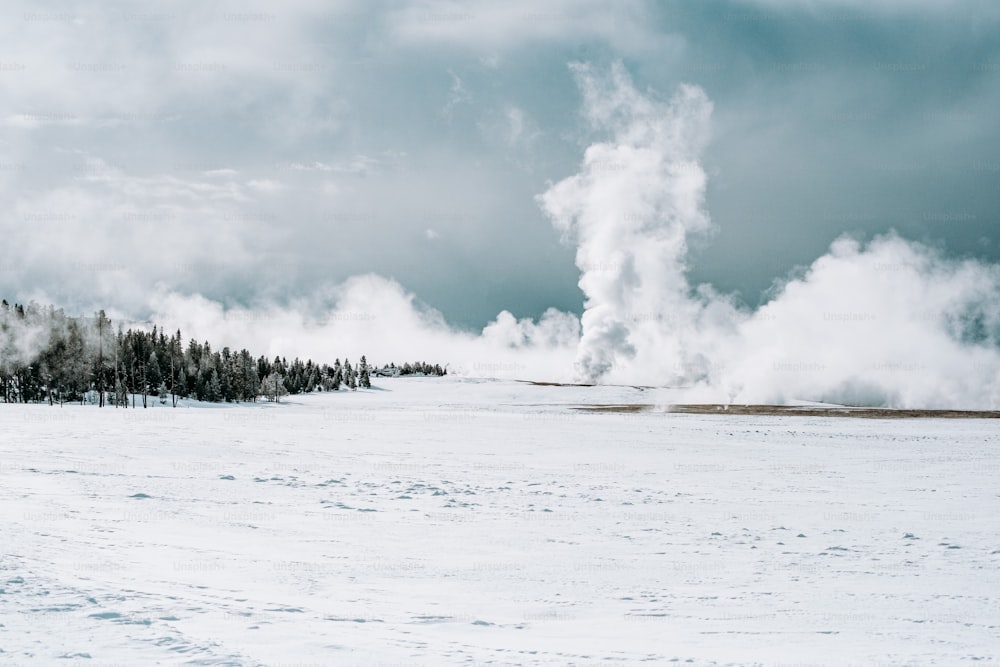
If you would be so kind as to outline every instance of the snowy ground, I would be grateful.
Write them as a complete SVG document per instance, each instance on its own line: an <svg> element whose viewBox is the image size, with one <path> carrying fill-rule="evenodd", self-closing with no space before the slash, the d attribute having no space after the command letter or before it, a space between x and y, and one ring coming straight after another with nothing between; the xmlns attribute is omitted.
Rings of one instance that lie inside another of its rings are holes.
<svg viewBox="0 0 1000 667"><path fill-rule="evenodd" d="M0 665L111 665L632 664L1000 664L1000 433L994 420L870 420L829 418L577 413L567 406L579 403L647 403L663 399L631 388L536 387L518 383L429 378L380 380L381 391L311 395L275 405L139 409L0 405Z"/></svg>

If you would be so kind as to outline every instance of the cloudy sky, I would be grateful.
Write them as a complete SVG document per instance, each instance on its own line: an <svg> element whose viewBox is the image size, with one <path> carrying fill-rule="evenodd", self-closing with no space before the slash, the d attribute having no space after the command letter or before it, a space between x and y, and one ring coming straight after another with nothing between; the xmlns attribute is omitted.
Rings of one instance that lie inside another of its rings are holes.
<svg viewBox="0 0 1000 667"><path fill-rule="evenodd" d="M324 304L352 276L371 273L390 278L457 327L479 331L502 311L536 319L549 307L580 315L584 305L574 253L539 204L538 196L579 169L585 148L602 137L582 113L582 95L570 63L606 68L619 61L639 91L666 100L682 82L700 86L712 103L711 136L700 158L708 179L704 202L712 230L698 238L688 259L692 284L709 283L755 308L774 281L823 254L844 231L865 240L891 229L954 256L998 261L1000 211L1000 4L991 1L857 0L723 0L708 2L554 0L547 2L220 2L127 3L5 2L0 14L0 293L9 300L50 302L82 314L100 306L134 319L161 312L164 298L199 298L223 310L293 303Z"/></svg>

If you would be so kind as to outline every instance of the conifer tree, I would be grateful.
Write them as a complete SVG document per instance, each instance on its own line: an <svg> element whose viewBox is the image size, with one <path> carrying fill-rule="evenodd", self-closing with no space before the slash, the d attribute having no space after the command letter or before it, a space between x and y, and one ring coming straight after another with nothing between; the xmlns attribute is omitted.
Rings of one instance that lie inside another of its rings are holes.
<svg viewBox="0 0 1000 667"><path fill-rule="evenodd" d="M222 390L219 375L217 370L213 369L210 374L209 379L206 385L206 389L205 400L212 402L218 402L222 400Z"/></svg>
<svg viewBox="0 0 1000 667"><path fill-rule="evenodd" d="M369 368L367 364L366 358L363 354L359 363L360 371L359 385L363 388L371 388L370 375Z"/></svg>

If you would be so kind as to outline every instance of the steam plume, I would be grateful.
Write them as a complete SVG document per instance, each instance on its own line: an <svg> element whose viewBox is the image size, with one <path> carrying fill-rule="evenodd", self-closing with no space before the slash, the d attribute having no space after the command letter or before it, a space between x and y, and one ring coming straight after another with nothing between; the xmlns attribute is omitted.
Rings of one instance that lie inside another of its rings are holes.
<svg viewBox="0 0 1000 667"><path fill-rule="evenodd" d="M752 313L707 286L692 287L687 278L689 240L711 228L704 206L706 175L698 160L708 139L712 104L700 88L683 84L669 101L637 90L620 63L605 75L585 65L572 66L583 94L585 115L595 129L609 137L588 147L579 172L553 185L537 200L565 239L576 244L581 287L586 297L576 361L577 379L683 386L693 401L785 402L797 399L905 407L999 407L1000 267L975 262L948 260L935 250L888 233L865 246L849 237L840 239L800 277L785 281L771 301Z"/></svg>

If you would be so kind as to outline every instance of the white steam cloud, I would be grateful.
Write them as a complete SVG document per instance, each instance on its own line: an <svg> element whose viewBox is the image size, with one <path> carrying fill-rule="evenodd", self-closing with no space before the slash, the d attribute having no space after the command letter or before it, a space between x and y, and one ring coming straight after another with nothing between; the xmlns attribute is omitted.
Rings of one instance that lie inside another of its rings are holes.
<svg viewBox="0 0 1000 667"><path fill-rule="evenodd" d="M587 118L598 129L611 132L611 141L595 143L586 150L581 172L553 186L538 199L558 229L577 244L576 262L581 271L580 286L586 297L577 365L581 380L596 381L622 365L653 370L659 383L663 381L657 359L684 359L684 330L699 318L699 305L689 300L685 261L688 236L706 230L710 222L702 207L707 176L696 160L708 139L711 104L701 89L684 85L670 102L660 103L636 91L622 65L615 66L609 78L596 76L588 66L578 65L573 67L582 90Z"/></svg>
<svg viewBox="0 0 1000 667"><path fill-rule="evenodd" d="M711 104L702 89L685 85L667 102L636 90L621 64L605 76L584 65L572 66L584 95L584 112L594 128L610 137L587 148L580 172L552 186L537 199L556 227L578 247L576 259L586 300L575 367L579 380L685 386L687 400L781 403L802 400L900 407L1000 408L1000 267L969 261L955 262L926 247L889 234L864 246L848 237L839 240L801 276L787 281L768 304L751 314L707 286L691 287L686 276L689 239L711 228L704 204L706 176L698 161L709 136Z"/></svg>
<svg viewBox="0 0 1000 667"><path fill-rule="evenodd" d="M550 309L537 321L518 319L505 310L479 333L459 331L449 326L440 312L422 304L397 282L377 275L360 275L305 299L282 305L271 304L252 308L224 308L220 303L199 297L167 292L152 299L156 309L151 320L180 328L185 339L192 338L249 349L253 354L307 357L322 363L332 363L335 358L357 360L363 353L373 365L419 361L446 365L451 373L468 376L530 379L570 380L574 347L579 338L579 320L573 315Z"/></svg>

